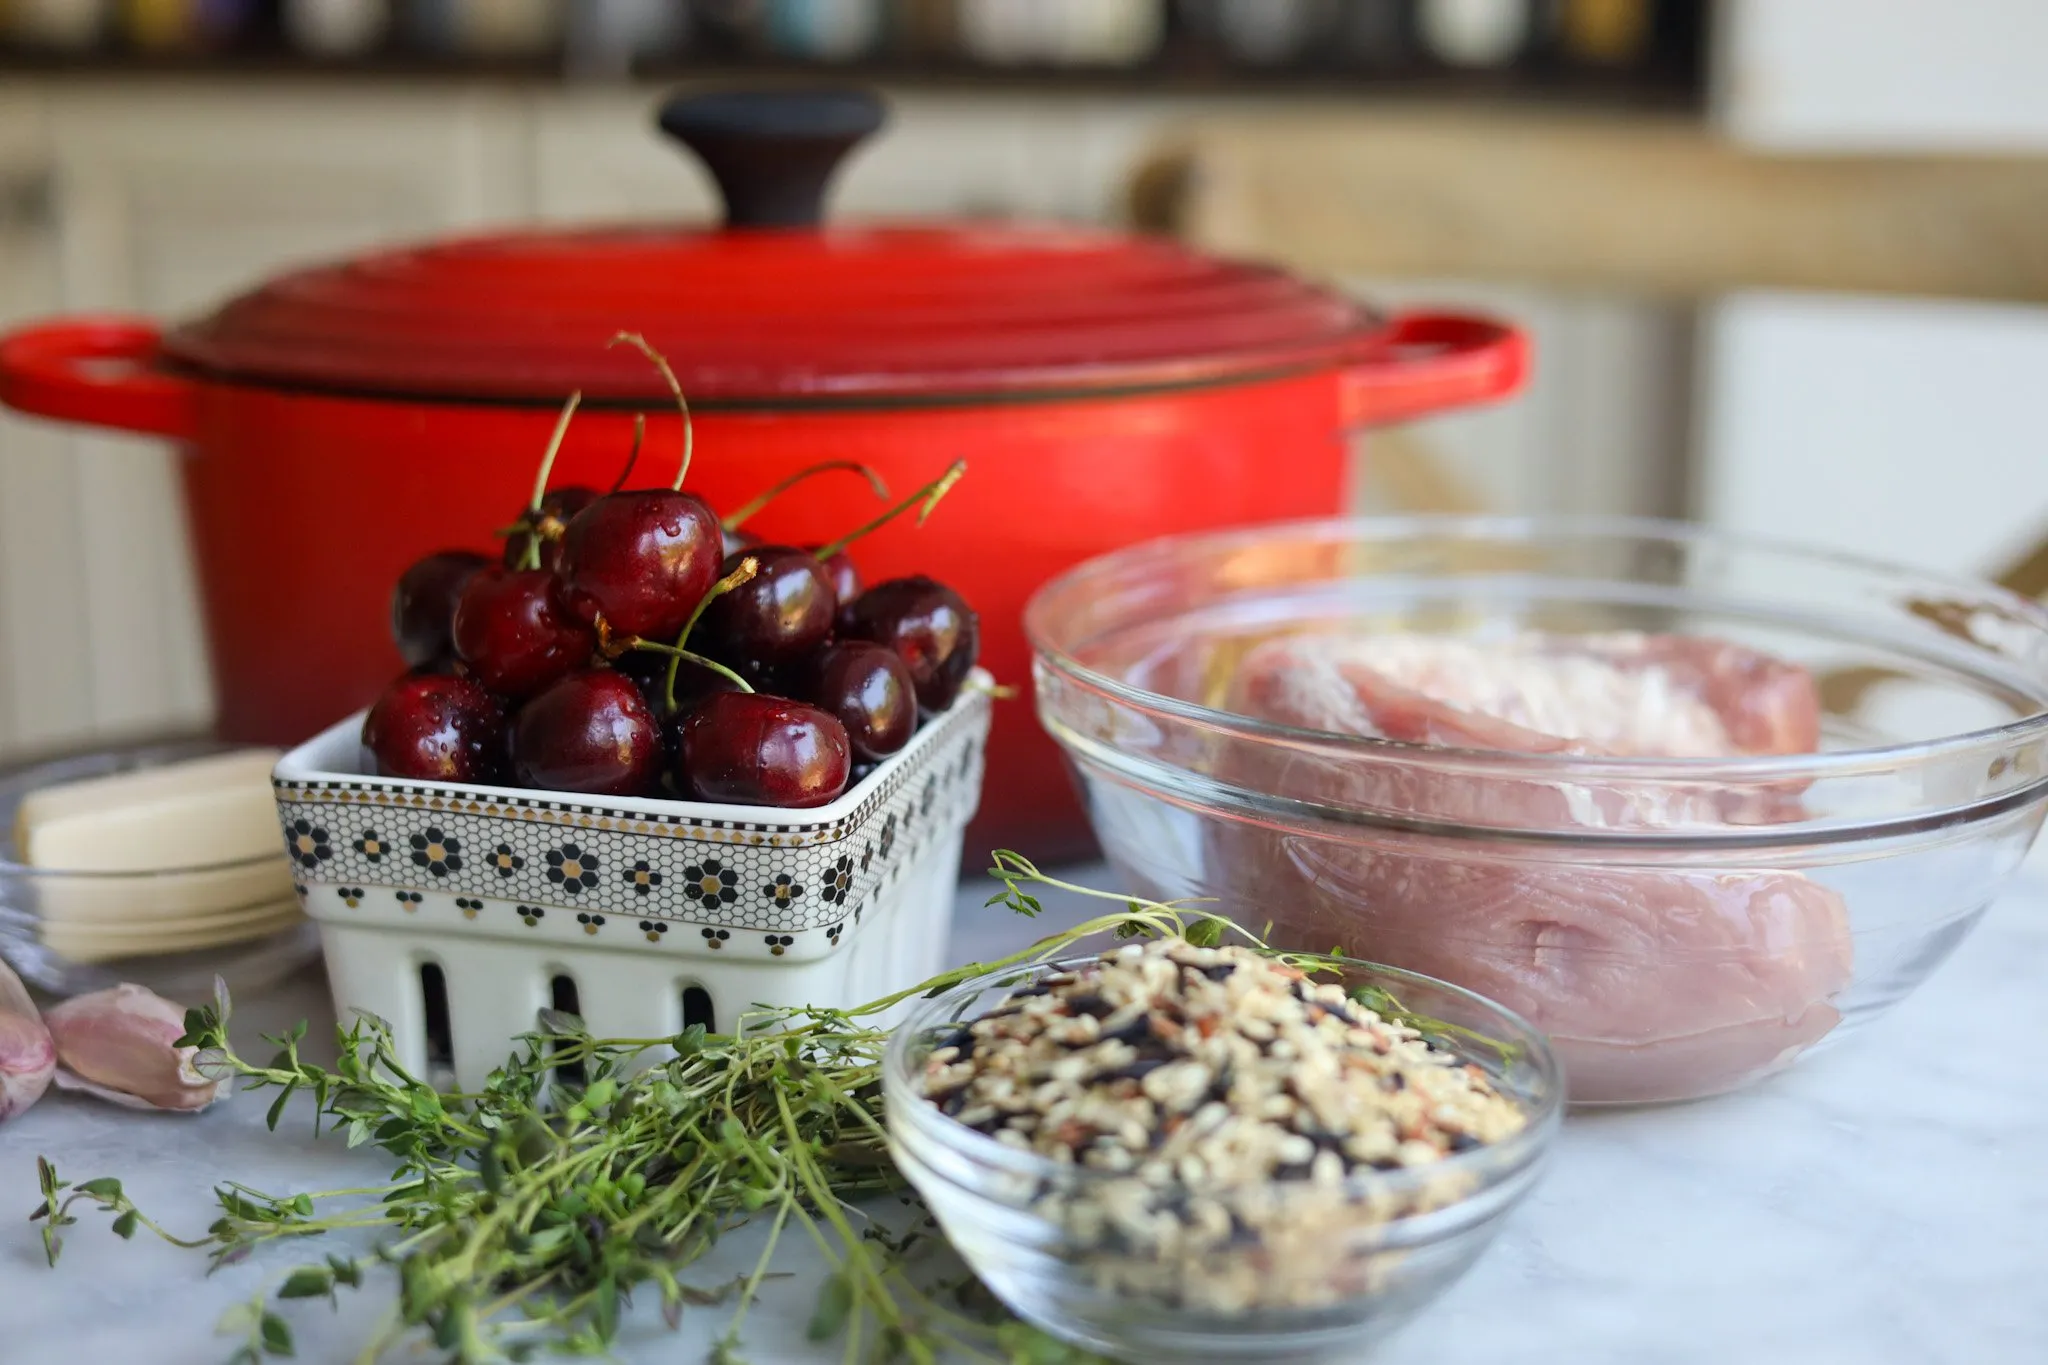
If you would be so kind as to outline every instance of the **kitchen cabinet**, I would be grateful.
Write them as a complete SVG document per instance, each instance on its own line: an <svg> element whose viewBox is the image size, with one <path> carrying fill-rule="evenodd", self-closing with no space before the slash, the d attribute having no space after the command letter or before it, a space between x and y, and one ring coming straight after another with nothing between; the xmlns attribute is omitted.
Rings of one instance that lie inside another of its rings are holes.
<svg viewBox="0 0 2048 1365"><path fill-rule="evenodd" d="M90 729L94 716L87 634L79 622L77 468L71 457L72 438L58 428L0 412L0 747L14 748ZM57 278L58 236L54 200L56 179L49 148L46 104L36 90L0 88L0 327L55 309L64 302Z"/></svg>
<svg viewBox="0 0 2048 1365"><path fill-rule="evenodd" d="M218 89L201 84L19 83L0 108L0 185L11 187L0 229L0 319L66 310L185 316L273 271L305 260L529 215L532 184L524 102L500 91ZM200 726L211 717L210 687L178 484L178 453L153 440L82 434L11 418L0 429L0 612L7 649L0 677L0 745L17 750L91 733ZM276 516L318 516L319 508L275 508Z"/></svg>
<svg viewBox="0 0 2048 1365"><path fill-rule="evenodd" d="M2033 0L1955 0L1934 14L1909 0L1734 0L1726 11L1715 115L1721 129L1747 147L1855 160L1936 155L1977 174L1995 169L2008 196L2030 181L2033 192L2002 224L1986 220L1967 233L1955 194L1926 196L1935 210L1917 221L1923 255L1949 250L2008 267L1982 277L1991 288L1938 291L1955 297L1906 299L1755 292L1733 296L1713 311L1703 329L1698 386L1702 441L1692 496L1698 516L1726 529L1800 539L1949 572L1992 574L2023 558L2048 535L2048 479L2038 453L2048 433L2037 395L2048 348L2048 259L2039 225L2048 203L2048 87L2042 80L2048 11Z"/></svg>

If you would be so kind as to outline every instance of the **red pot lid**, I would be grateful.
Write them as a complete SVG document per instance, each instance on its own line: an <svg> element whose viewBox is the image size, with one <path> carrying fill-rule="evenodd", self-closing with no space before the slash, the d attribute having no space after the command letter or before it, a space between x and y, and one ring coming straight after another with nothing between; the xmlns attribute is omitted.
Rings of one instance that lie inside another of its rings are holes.
<svg viewBox="0 0 2048 1365"><path fill-rule="evenodd" d="M963 399L1142 389L1232 380L1334 364L1383 345L1385 324L1375 312L1276 270L1206 257L1167 241L1068 226L814 226L837 157L881 121L871 96L698 96L665 106L661 122L709 162L728 201L727 227L635 226L494 235L382 252L282 276L165 338L174 362L237 381L369 394L554 403L577 388L590 400L651 405L668 399L662 380L632 348L604 346L617 331L637 331L669 359L690 399L707 407Z"/></svg>

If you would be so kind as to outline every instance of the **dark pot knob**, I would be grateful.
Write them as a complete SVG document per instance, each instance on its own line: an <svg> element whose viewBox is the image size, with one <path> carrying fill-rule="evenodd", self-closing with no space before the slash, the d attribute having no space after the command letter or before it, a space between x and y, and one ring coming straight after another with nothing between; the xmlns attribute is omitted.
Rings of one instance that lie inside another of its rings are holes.
<svg viewBox="0 0 2048 1365"><path fill-rule="evenodd" d="M735 228L815 227L822 221L824 194L846 152L882 126L886 112L879 97L859 90L789 92L741 91L675 96L661 106L657 121L663 131L693 149L719 184L726 208L726 225Z"/></svg>

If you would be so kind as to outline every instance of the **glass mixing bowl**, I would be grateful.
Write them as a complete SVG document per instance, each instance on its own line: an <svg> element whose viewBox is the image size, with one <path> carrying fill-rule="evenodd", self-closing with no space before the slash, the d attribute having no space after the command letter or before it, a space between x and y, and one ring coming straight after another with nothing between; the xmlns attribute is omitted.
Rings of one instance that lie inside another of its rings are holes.
<svg viewBox="0 0 2048 1365"><path fill-rule="evenodd" d="M1487 1000L1446 983L1370 964L1343 962L1336 977L1349 991L1373 987L1393 997L1433 1044L1484 1070L1497 1093L1521 1106L1528 1124L1513 1137L1423 1166L1353 1173L1337 1186L1280 1178L1236 1188L1229 1196L1269 1215L1267 1238L1246 1233L1207 1253L1141 1255L1091 1212L1140 1206L1169 1212L1187 1206L1188 1188L1062 1164L1005 1145L947 1115L917 1092L931 1050L1019 989L1090 959L1073 959L980 978L925 1001L892 1034L882 1071L891 1156L922 1196L961 1258L1011 1310L1049 1333L1098 1353L1138 1362L1356 1359L1360 1351L1404 1323L1458 1279L1492 1241L1507 1214L1533 1187L1556 1134L1563 1105L1563 1078L1549 1045L1527 1022ZM1238 1306L1226 1311L1215 1300L1223 1291L1238 1296Z"/></svg>
<svg viewBox="0 0 2048 1365"><path fill-rule="evenodd" d="M1740 1087L1869 1022L1923 981L1982 917L2034 841L2048 795L2048 611L1990 586L1665 522L1405 518L1297 523L1158 540L1090 561L1044 586L1027 608L1039 718L1065 750L1107 857L1141 891L1163 899L1204 895L1285 946L1371 958L1456 982L1516 1009L1554 1039L1578 1104L1686 1099ZM1435 747L1289 727L1231 711L1237 665L1262 643L1302 631L1417 632L1484 638L1529 631L1673 633L1729 641L1808 669L1820 701L1819 753L1669 760Z"/></svg>

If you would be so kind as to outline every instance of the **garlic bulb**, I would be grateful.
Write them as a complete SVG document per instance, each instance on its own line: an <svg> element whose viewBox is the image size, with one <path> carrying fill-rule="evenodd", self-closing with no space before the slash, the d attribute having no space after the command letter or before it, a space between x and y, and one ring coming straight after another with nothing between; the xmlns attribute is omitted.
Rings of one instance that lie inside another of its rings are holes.
<svg viewBox="0 0 2048 1365"><path fill-rule="evenodd" d="M226 1093L226 1083L206 1079L194 1066L195 1049L175 1045L185 1031L183 1010L137 984L125 984L65 1001L48 1012L47 1023L61 1066L55 1081L60 1089L83 1091L126 1107L191 1113L205 1109Z"/></svg>
<svg viewBox="0 0 2048 1365"><path fill-rule="evenodd" d="M0 961L0 1123L32 1106L46 1092L58 1063L51 1034L18 977L4 961Z"/></svg>

